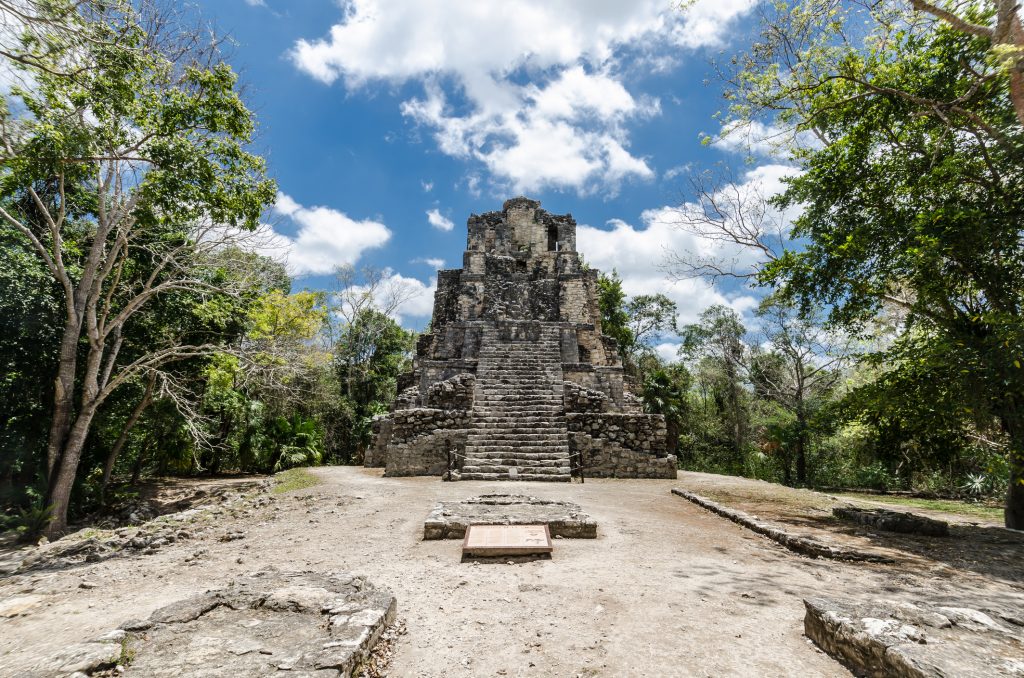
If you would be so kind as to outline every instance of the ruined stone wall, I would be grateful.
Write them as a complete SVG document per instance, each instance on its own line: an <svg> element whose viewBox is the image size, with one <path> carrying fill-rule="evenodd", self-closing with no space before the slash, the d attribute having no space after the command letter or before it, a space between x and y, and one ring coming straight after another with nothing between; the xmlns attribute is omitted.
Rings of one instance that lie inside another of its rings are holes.
<svg viewBox="0 0 1024 678"><path fill-rule="evenodd" d="M574 459L574 469L582 462L584 478L624 478L675 479L677 475L677 459L675 455L660 457L627 449L611 441L596 439L582 432L571 432L569 436L571 453L580 455Z"/></svg>
<svg viewBox="0 0 1024 678"><path fill-rule="evenodd" d="M566 381L564 385L564 400L566 413L599 413L607 410L609 405L609 398L603 393L572 382Z"/></svg>
<svg viewBox="0 0 1024 678"><path fill-rule="evenodd" d="M663 457L667 454L667 430L663 415L647 414L632 414L613 412L585 413L567 413L566 417L568 430L572 432L582 432L592 437L613 442L627 449Z"/></svg>
<svg viewBox="0 0 1024 678"><path fill-rule="evenodd" d="M631 396L615 341L602 334L596 270L584 269L576 250L576 224L571 215L549 215L536 201L521 197L505 201L501 211L469 216L467 223L467 242L462 269L439 271L430 331L418 338L412 371L399 377L400 395L387 422L375 423L376 442L366 456L367 465L386 465L388 475L441 474L445 469L448 450L464 453L467 428L486 420L472 421L475 379L502 379L478 374L480 356L494 351L483 342L541 342L552 352L547 359L560 362L558 376L551 379L551 393L565 408L576 444L590 455L595 475L657 477L673 464L666 461L664 421L642 414L639 402ZM484 407L476 415L485 418ZM533 384L522 383L525 391Z"/></svg>
<svg viewBox="0 0 1024 678"><path fill-rule="evenodd" d="M563 373L566 379L591 390L606 394L613 406L608 409L621 409L624 405L623 371L621 367L595 367L588 363L578 363L563 365Z"/></svg>
<svg viewBox="0 0 1024 678"><path fill-rule="evenodd" d="M666 453L667 433L664 418L660 415L591 412L566 413L571 452L576 455L575 464L582 464L584 477L625 478L676 478L677 458ZM586 398L587 392L579 389L577 396L582 395Z"/></svg>
<svg viewBox="0 0 1024 678"><path fill-rule="evenodd" d="M440 475L447 469L448 450L460 456L465 454L466 437L472 413L465 410L445 410L433 408L417 408L392 412L388 439L384 441L384 425L381 426L381 433L376 442L376 446L387 450L385 476Z"/></svg>
<svg viewBox="0 0 1024 678"><path fill-rule="evenodd" d="M444 410L472 410L474 399L475 375L463 373L442 381L435 383L428 387L426 395L426 407Z"/></svg>

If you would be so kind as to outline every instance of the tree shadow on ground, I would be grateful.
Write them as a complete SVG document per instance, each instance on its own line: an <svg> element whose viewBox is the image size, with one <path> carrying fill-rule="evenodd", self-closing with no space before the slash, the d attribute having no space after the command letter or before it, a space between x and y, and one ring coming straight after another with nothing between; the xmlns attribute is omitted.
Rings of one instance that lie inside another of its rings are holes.
<svg viewBox="0 0 1024 678"><path fill-rule="evenodd" d="M912 557L957 569L969 571L1017 586L1024 584L1024 535L1000 527L954 523L949 524L949 537L934 537L888 532L872 527L849 523L829 515L813 515L785 510L774 515L772 519L803 530L809 530L815 536L852 545L867 545L874 549L882 549L897 556Z"/></svg>

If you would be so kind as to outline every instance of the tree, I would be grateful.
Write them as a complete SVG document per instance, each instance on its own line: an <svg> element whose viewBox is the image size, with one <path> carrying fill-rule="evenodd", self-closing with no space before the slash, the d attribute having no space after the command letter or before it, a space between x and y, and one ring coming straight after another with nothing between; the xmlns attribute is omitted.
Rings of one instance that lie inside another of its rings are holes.
<svg viewBox="0 0 1024 678"><path fill-rule="evenodd" d="M622 287L622 280L614 269L610 274L600 273L597 283L598 291L598 304L601 315L601 329L602 333L615 339L621 356L626 361L629 347L632 346L634 338L629 327L629 317L625 311L626 295Z"/></svg>
<svg viewBox="0 0 1024 678"><path fill-rule="evenodd" d="M691 360L699 363L704 374L715 374L709 381L709 387L714 389L721 408L726 416L734 461L737 465L741 463L749 437L749 418L746 410L743 377L746 367L747 348L742 341L747 332L736 312L726 306L714 305L702 312L698 323L685 326L681 331L683 342L680 351Z"/></svg>
<svg viewBox="0 0 1024 678"><path fill-rule="evenodd" d="M678 447L681 427L689 412L687 395L693 381L689 372L682 364L677 363L652 370L647 374L643 384L642 398L646 412L664 415L666 423L669 454L675 454Z"/></svg>
<svg viewBox="0 0 1024 678"><path fill-rule="evenodd" d="M812 417L830 398L842 374L842 366L850 357L850 340L825 331L819 318L812 311L801 315L792 304L775 298L767 298L759 308L758 317L762 320L764 338L770 349L756 352L751 360L750 377L757 394L776 403L793 416L793 427L785 436L791 444L796 464L796 482L801 485L807 484L807 460ZM789 485L791 469L788 457L784 464L784 480Z"/></svg>
<svg viewBox="0 0 1024 678"><path fill-rule="evenodd" d="M222 275L220 252L244 239L246 229L254 229L264 207L272 202L276 186L265 178L263 160L243 150L255 130L252 119L236 91L236 77L216 53L185 28L154 20L155 32L143 28L152 17L136 12L128 2L69 3L41 3L36 9L47 21L33 24L14 63L31 77L33 87L15 87L0 109L0 217L29 244L61 291L62 319L47 455L48 501L55 507L48 534L60 534L66 527L68 503L82 451L98 408L119 386L170 361L191 358L217 349L217 344L187 345L170 336L129 363L119 360L126 334L142 312L162 295L208 292L238 294L224 285L244 278ZM47 36L47 50L34 49L40 34ZM61 39L70 32L80 38L72 43Z"/></svg>
<svg viewBox="0 0 1024 678"><path fill-rule="evenodd" d="M601 332L615 339L624 367L629 373L642 379L644 374L642 367L644 355L652 353L652 342L665 334L676 335L676 319L678 311L675 303L663 294L644 295L628 298L622 287L622 281L614 269L610 275L601 274L598 279L598 303L601 316Z"/></svg>
<svg viewBox="0 0 1024 678"><path fill-rule="evenodd" d="M807 243L802 252L788 252L766 268L763 279L783 286L804 308L828 307L832 323L856 332L886 303L902 306L908 311L908 331L891 352L927 336L931 349L922 355L951 389L966 399L960 406L997 420L1008 440L1010 466L1005 525L1024 529L1024 271L1024 245L1019 218L1024 211L1024 128L1020 116L1020 19L1010 2L981 2L955 14L921 0L912 2L939 20L889 4L851 5L809 0L768 15L762 40L742 59L730 93L733 119L750 121L766 113L815 136L817 143L793 151L804 173L791 179L778 207L803 207L792 234Z"/></svg>
<svg viewBox="0 0 1024 678"><path fill-rule="evenodd" d="M673 336L677 334L676 320L678 312L677 305L664 294L640 295L631 298L625 305L624 311L628 320L627 325L631 339L629 351L635 355L638 351L650 350L650 344L659 337L669 334Z"/></svg>
<svg viewBox="0 0 1024 678"><path fill-rule="evenodd" d="M1024 125L1024 30L1020 10L1020 3L1016 0L992 0L988 2L949 9L927 0L909 0L914 9L928 14L946 23L958 32L977 37L985 41L989 54L996 65L1005 72L1009 97L1017 117L1018 124Z"/></svg>

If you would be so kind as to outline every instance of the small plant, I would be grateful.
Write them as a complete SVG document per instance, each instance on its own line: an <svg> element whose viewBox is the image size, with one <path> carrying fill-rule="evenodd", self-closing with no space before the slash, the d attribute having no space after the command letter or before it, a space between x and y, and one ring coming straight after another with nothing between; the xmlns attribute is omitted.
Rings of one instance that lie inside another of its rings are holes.
<svg viewBox="0 0 1024 678"><path fill-rule="evenodd" d="M991 489L991 483L985 474L969 474L966 483L963 487L964 492L970 496L979 497L989 494Z"/></svg>
<svg viewBox="0 0 1024 678"><path fill-rule="evenodd" d="M33 541L42 534L52 519L53 515L53 505L44 506L41 500L38 500L28 507L19 509L17 515L10 519L8 527L20 533L19 541Z"/></svg>
<svg viewBox="0 0 1024 678"><path fill-rule="evenodd" d="M133 662L136 656L136 649L130 645L131 636L125 636L121 643L121 652L117 663L119 666L126 667L130 666Z"/></svg>

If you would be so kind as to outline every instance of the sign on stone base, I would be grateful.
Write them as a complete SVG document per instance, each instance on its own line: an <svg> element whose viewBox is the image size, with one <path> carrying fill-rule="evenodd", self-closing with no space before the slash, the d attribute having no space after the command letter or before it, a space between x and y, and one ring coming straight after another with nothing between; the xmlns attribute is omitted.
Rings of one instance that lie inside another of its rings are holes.
<svg viewBox="0 0 1024 678"><path fill-rule="evenodd" d="M539 524L537 525L472 525L467 529L463 544L463 555L488 557L550 554L554 550L547 525Z"/></svg>

